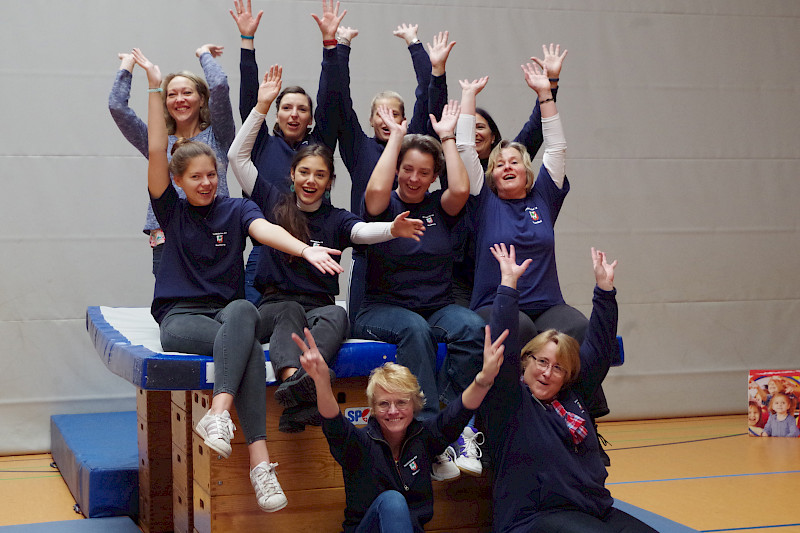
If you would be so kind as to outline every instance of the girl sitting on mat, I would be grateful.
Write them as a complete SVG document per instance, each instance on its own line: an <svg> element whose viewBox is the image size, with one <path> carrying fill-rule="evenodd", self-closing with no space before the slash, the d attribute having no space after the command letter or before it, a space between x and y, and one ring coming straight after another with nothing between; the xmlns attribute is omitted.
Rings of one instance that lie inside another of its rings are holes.
<svg viewBox="0 0 800 533"><path fill-rule="evenodd" d="M167 158L168 137L162 109L160 69L135 48L132 56L146 72L151 90L148 106L148 188L154 212L167 237L161 266L157 273L151 313L159 324L163 350L214 356L215 369L214 394L210 410L197 424L196 430L210 448L226 458L230 455L234 427L229 412L235 403L248 446L250 461L250 478L262 511L273 512L285 507L287 501L278 481L266 447L266 379L264 354L258 339L260 321L257 309L244 299L242 254L248 236L295 256L303 257L321 271L331 274L341 272L341 267L329 254L341 253L324 247L311 247L296 239L283 229L266 221L255 203L244 199L217 197L217 161L213 149L200 142L178 140L173 148L172 159ZM186 199L179 198L175 186L182 187L186 194ZM176 185L171 184L170 172Z"/></svg>
<svg viewBox="0 0 800 533"><path fill-rule="evenodd" d="M583 343L579 345L571 336L552 329L541 333L520 350L517 331L519 326L517 282L530 263L530 258L517 266L514 247L496 243L490 250L500 267L500 284L493 299L490 323L492 332L510 330L505 342L505 359L492 387L479 410L487 416L487 430L492 435L502 435L502 439L492 439L493 446L486 447L495 468L493 495L493 526L495 531L512 532L655 532L652 528L612 506L614 500L604 485L607 475L585 404L605 377L612 361L619 355L616 337L618 312L614 284L615 262L608 264L604 253L591 248L596 283L593 300L593 310Z"/></svg>
<svg viewBox="0 0 800 533"><path fill-rule="evenodd" d="M373 244L404 236L418 241L424 230L422 220L408 218L409 210L398 214L392 222L366 223L349 211L333 207L322 199L328 199L335 178L332 152L322 144L308 145L298 150L287 173L292 190L287 194L261 173L251 159L254 143L270 106L281 90L282 68L273 64L259 88L257 103L243 124L231 147L229 155L232 170L243 190L261 209L267 219L283 227L301 241L342 250L358 244ZM320 424L313 382L300 366L300 352L291 340L291 333L301 334L305 326L311 329L327 365L331 365L349 331L349 322L345 308L336 305L335 298L339 291L338 277L318 273L279 251L266 248L260 254L255 275L255 286L261 295L258 307L264 324L263 339L270 343L270 357L276 376L282 382L275 394L276 400L286 409L280 419L279 430L287 432L303 431L306 424Z"/></svg>

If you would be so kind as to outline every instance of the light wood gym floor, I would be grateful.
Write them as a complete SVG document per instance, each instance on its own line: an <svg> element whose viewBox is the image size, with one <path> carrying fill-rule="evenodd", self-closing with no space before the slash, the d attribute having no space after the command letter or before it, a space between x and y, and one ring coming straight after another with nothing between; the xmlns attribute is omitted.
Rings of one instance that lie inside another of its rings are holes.
<svg viewBox="0 0 800 533"><path fill-rule="evenodd" d="M786 533L800 531L800 439L780 438L758 438L746 436L746 415L600 423L600 433L613 445L606 447L612 460L607 485L614 497L704 532L738 531ZM73 511L74 499L57 471L49 466L52 460L49 454L0 457L0 526L83 518Z"/></svg>

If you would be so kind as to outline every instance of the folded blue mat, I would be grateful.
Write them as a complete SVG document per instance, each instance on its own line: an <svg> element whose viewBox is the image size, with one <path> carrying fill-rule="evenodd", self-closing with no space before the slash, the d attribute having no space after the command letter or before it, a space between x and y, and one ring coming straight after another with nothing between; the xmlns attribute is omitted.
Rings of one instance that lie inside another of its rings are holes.
<svg viewBox="0 0 800 533"><path fill-rule="evenodd" d="M127 412L57 415L51 416L51 444L52 456L82 513L88 518L120 516L127 515L135 519L138 515L138 460L136 411Z"/></svg>
<svg viewBox="0 0 800 533"><path fill-rule="evenodd" d="M111 517L105 518L84 519L19 525L4 526L0 526L0 532L5 533L141 533L141 531L129 517Z"/></svg>
<svg viewBox="0 0 800 533"><path fill-rule="evenodd" d="M631 515L640 520L661 533L687 533L696 532L698 531L681 524L668 519L664 517L637 507L622 501L615 499L613 506L614 507Z"/></svg>

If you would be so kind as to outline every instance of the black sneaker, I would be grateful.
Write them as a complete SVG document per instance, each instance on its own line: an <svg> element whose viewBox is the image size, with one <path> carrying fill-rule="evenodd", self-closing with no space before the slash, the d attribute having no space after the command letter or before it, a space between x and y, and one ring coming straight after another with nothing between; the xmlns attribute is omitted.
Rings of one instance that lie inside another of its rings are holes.
<svg viewBox="0 0 800 533"><path fill-rule="evenodd" d="M320 426L322 422L322 418L317 409L316 404L303 404L285 409L279 420L279 431L286 433L298 433L304 431L306 425Z"/></svg>
<svg viewBox="0 0 800 533"><path fill-rule="evenodd" d="M284 381L277 389L275 393L275 399L283 407L288 408L303 404L311 404L316 405L316 388L313 379L307 374L303 368L299 368L295 373ZM329 369L331 384L335 379L335 373Z"/></svg>

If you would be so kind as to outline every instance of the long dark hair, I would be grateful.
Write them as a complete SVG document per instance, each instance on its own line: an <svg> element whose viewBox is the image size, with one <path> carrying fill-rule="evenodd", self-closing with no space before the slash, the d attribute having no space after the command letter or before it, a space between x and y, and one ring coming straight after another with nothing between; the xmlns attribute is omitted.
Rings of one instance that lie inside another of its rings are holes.
<svg viewBox="0 0 800 533"><path fill-rule="evenodd" d="M300 94L306 97L308 101L310 115L313 117L313 103L311 98L303 88L299 86L289 86L282 90L275 100L275 107L276 111L280 109L280 105L283 98L286 94ZM273 127L273 133L276 135L282 135L279 125L276 120L276 122Z"/></svg>
<svg viewBox="0 0 800 533"><path fill-rule="evenodd" d="M295 191L283 197L276 206L274 212L276 222L285 229L293 236L304 243L308 243L310 237L307 218L297 206L297 197ZM317 156L321 157L328 169L331 184L335 181L333 154L325 145L317 144L312 144L303 147L295 153L290 167L292 174L302 160L308 157Z"/></svg>
<svg viewBox="0 0 800 533"><path fill-rule="evenodd" d="M496 123L492 117L485 109L481 108L476 108L476 113L482 116L486 121L493 135L494 139L491 144L492 150L502 140L502 136Z"/></svg>

